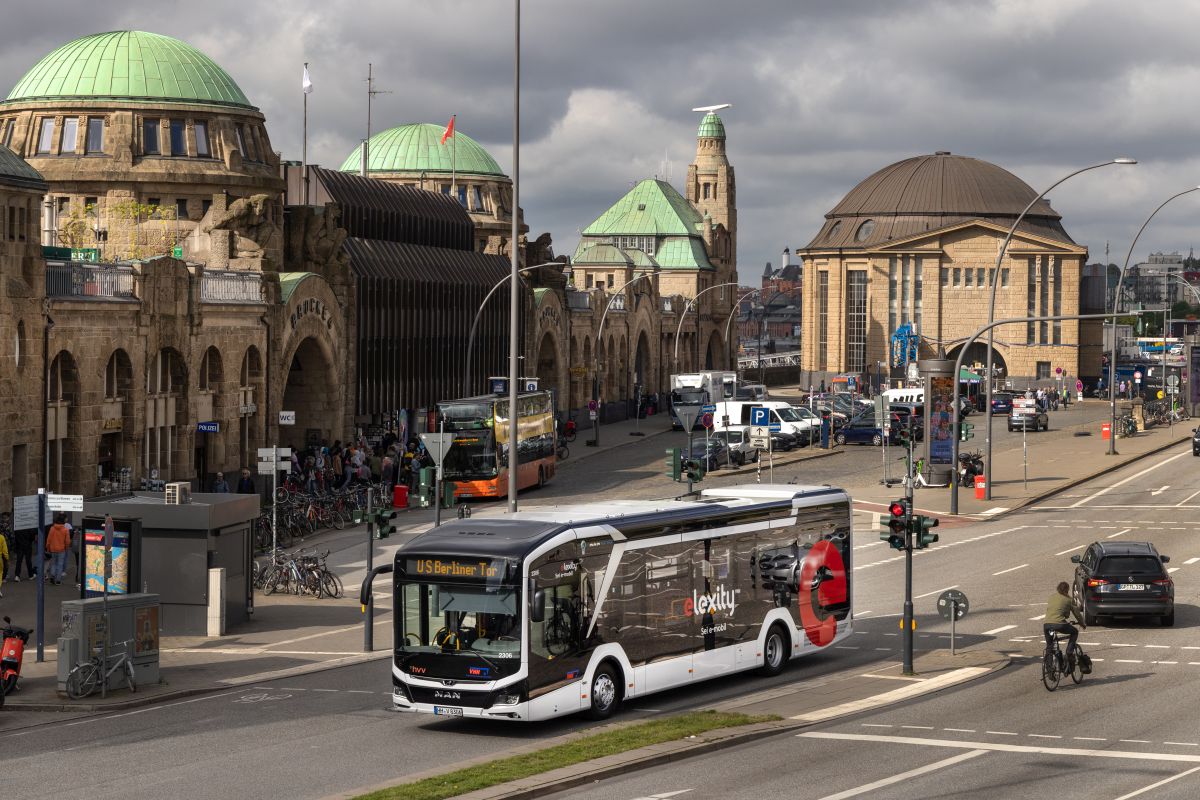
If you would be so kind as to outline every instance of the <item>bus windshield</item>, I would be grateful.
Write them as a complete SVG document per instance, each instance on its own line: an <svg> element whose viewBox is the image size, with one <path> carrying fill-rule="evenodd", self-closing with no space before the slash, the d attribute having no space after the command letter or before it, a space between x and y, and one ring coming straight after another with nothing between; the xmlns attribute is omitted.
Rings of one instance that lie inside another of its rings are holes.
<svg viewBox="0 0 1200 800"><path fill-rule="evenodd" d="M494 434L490 431L481 431L474 435L461 435L456 437L453 444L446 453L443 463L444 480L475 480L493 478L499 473Z"/></svg>
<svg viewBox="0 0 1200 800"><path fill-rule="evenodd" d="M469 653L504 661L511 659L513 670L518 666L520 651L520 590L517 586L498 584L468 584L411 582L401 584L399 588L401 603L400 630L396 645L397 652L443 654Z"/></svg>

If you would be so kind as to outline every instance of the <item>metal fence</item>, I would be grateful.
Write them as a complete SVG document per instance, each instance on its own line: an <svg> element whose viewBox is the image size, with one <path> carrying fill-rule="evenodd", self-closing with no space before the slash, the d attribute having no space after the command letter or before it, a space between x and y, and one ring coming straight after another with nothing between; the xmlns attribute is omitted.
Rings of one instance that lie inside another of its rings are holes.
<svg viewBox="0 0 1200 800"><path fill-rule="evenodd" d="M251 303L255 304L263 302L263 290L260 273L255 272L233 271L206 271L202 273L201 292L201 301L211 303Z"/></svg>
<svg viewBox="0 0 1200 800"><path fill-rule="evenodd" d="M134 276L132 268L113 265L95 265L78 262L47 262L46 282L48 297L66 297L122 299L136 299L134 288Z"/></svg>

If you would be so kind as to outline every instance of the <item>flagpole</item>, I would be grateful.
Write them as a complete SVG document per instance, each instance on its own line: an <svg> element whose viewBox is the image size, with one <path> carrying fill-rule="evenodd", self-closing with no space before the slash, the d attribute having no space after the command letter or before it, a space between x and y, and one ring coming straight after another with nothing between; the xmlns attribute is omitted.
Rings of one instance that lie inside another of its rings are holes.
<svg viewBox="0 0 1200 800"><path fill-rule="evenodd" d="M307 106L308 86L302 86L303 102L303 123L302 146L302 173L304 192L304 205L308 205L309 201L309 178L307 168ZM306 81L308 78L308 62L304 62L304 74Z"/></svg>
<svg viewBox="0 0 1200 800"><path fill-rule="evenodd" d="M456 181L456 147L457 135L453 135L451 138L452 146L452 175L451 194L457 198ZM456 118L456 113L452 117L452 126Z"/></svg>

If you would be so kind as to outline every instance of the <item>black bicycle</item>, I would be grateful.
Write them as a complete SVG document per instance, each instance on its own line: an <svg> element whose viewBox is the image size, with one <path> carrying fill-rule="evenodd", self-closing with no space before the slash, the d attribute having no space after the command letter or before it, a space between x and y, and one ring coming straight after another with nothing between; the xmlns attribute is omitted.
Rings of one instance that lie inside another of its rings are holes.
<svg viewBox="0 0 1200 800"><path fill-rule="evenodd" d="M1069 675L1074 684L1081 684L1084 675L1091 672L1091 659L1084 652L1078 642L1070 655L1063 652L1062 644L1069 641L1069 634L1052 632L1050 641L1044 651L1042 662L1042 679L1047 691L1056 691L1063 677Z"/></svg>

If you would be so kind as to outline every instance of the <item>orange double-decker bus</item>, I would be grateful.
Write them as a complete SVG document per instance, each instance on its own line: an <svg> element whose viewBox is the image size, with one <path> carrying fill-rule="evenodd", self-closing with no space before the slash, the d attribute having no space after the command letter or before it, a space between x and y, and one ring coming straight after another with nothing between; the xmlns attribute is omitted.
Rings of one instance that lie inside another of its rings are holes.
<svg viewBox="0 0 1200 800"><path fill-rule="evenodd" d="M443 479L453 484L457 498L500 497L507 493L510 457L509 436L509 401L506 396L484 395L475 397L439 402L438 407L447 431L455 434L454 442L443 460ZM518 397L517 481L520 489L541 485L553 477L556 467L555 431L552 397L549 391L521 393Z"/></svg>

